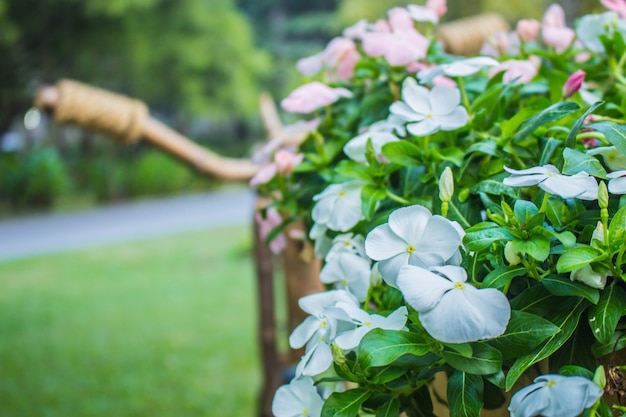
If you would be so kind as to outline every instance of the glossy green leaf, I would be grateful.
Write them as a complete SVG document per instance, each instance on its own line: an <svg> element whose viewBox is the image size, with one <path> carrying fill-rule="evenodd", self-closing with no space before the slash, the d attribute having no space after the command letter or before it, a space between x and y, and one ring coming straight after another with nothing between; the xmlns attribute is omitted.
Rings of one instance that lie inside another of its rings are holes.
<svg viewBox="0 0 626 417"><path fill-rule="evenodd" d="M484 343L477 343L473 345L473 353L471 359L457 352L447 348L442 352L442 356L448 363L448 364L457 370L470 373L476 375L487 375L497 373L502 368L502 354L496 349Z"/></svg>
<svg viewBox="0 0 626 417"><path fill-rule="evenodd" d="M594 304L598 303L600 296L598 289L592 288L585 284L578 282L574 282L567 278L557 275L550 275L544 278L543 278L541 282L544 286L551 294L559 296L577 296L585 298Z"/></svg>
<svg viewBox="0 0 626 417"><path fill-rule="evenodd" d="M617 332L612 335L610 340L606 343L602 343L598 342L594 343L591 348L593 354L598 358L604 356L611 354L622 349L626 348L626 336L621 332Z"/></svg>
<svg viewBox="0 0 626 417"><path fill-rule="evenodd" d="M614 252L619 250L624 243L624 241L626 238L626 204L617 211L611 220L609 226L609 240L611 243L611 251Z"/></svg>
<svg viewBox="0 0 626 417"><path fill-rule="evenodd" d="M601 343L608 343L613 335L620 319L626 309L626 292L614 282L602 291L598 303L590 309L588 317L589 324L595 338Z"/></svg>
<svg viewBox="0 0 626 417"><path fill-rule="evenodd" d="M590 175L602 178L605 178L607 173L598 159L592 156L571 148L565 148L563 152L564 164L562 172L567 175L574 175L583 171Z"/></svg>
<svg viewBox="0 0 626 417"><path fill-rule="evenodd" d="M376 417L398 417L400 413L400 405L399 401L395 398L391 398L376 410Z"/></svg>
<svg viewBox="0 0 626 417"><path fill-rule="evenodd" d="M493 243L500 240L511 240L514 238L507 229L499 227L492 227L473 232L469 231L466 233L463 239L463 244L468 251L479 251L488 247Z"/></svg>
<svg viewBox="0 0 626 417"><path fill-rule="evenodd" d="M575 122L572 126L569 133L567 137L565 146L572 148L576 145L576 137L580 129L583 125L588 115L590 114L599 107L605 103L601 101L598 101L589 107Z"/></svg>
<svg viewBox="0 0 626 417"><path fill-rule="evenodd" d="M544 343L527 354L517 358L509 370L506 379L506 391L510 390L519 377L532 365L546 358L552 354L564 344L571 336L578 325L580 317L586 307L586 301L581 298L575 299L573 298L560 304L559 308L550 321L558 327L560 331L549 337Z"/></svg>
<svg viewBox="0 0 626 417"><path fill-rule="evenodd" d="M362 403L368 399L371 395L371 392L362 388L357 388L342 392L336 392L330 395L330 397L324 403L321 414L322 417L355 417L360 411Z"/></svg>
<svg viewBox="0 0 626 417"><path fill-rule="evenodd" d="M387 143L382 148L382 153L384 157L390 161L403 166L421 165L422 153L421 149L409 141L403 140L403 141Z"/></svg>
<svg viewBox="0 0 626 417"><path fill-rule="evenodd" d="M380 202L386 198L386 190L379 188L373 184L366 184L361 191L362 209L363 214L367 220L371 219L375 213L378 207Z"/></svg>
<svg viewBox="0 0 626 417"><path fill-rule="evenodd" d="M479 417L483 404L483 396L484 384L481 376L469 374L464 372L456 371L450 377L448 381L447 394L448 403L449 407L450 417Z"/></svg>
<svg viewBox="0 0 626 417"><path fill-rule="evenodd" d="M416 334L411 332L390 330L374 329L367 333L359 345L357 352L357 361L363 369L371 367L382 366L390 364L403 355L408 354L419 356L423 356L430 351L430 347Z"/></svg>
<svg viewBox="0 0 626 417"><path fill-rule="evenodd" d="M515 134L512 139L515 142L522 140L534 132L539 127L545 124L559 119L579 109L579 105L573 102L568 101L566 102L559 102L554 104L540 112L523 123L520 128Z"/></svg>
<svg viewBox="0 0 626 417"><path fill-rule="evenodd" d="M510 197L517 197L519 194L519 189L505 185L500 180L494 179L485 179L471 187L471 191L476 194L481 192L496 195L506 195Z"/></svg>
<svg viewBox="0 0 626 417"><path fill-rule="evenodd" d="M549 240L541 236L534 235L531 239L527 240L514 239L511 244L513 249L518 253L527 254L531 256L535 259L540 261L544 261L549 256L550 252L550 244Z"/></svg>
<svg viewBox="0 0 626 417"><path fill-rule="evenodd" d="M504 265L492 271L486 275L482 282L482 288L503 288L509 284L512 280L514 278L522 276L527 275L526 269L524 267L512 266Z"/></svg>
<svg viewBox="0 0 626 417"><path fill-rule="evenodd" d="M570 272L590 264L590 263L599 261L605 258L605 254L601 251L595 248L588 246L577 246L579 247L570 248L564 253L559 258L556 265L558 273Z"/></svg>
<svg viewBox="0 0 626 417"><path fill-rule="evenodd" d="M369 170L369 166L349 160L344 160L339 162L335 168L335 172L340 175L350 178L358 179L363 180L370 180L372 176Z"/></svg>
<svg viewBox="0 0 626 417"><path fill-rule="evenodd" d="M590 124L587 127L594 129L604 134L608 141L619 150L624 154L626 154L626 125L613 123L613 122L604 121Z"/></svg>
<svg viewBox="0 0 626 417"><path fill-rule="evenodd" d="M542 142L541 153L539 160L539 165L544 165L550 163L551 160L556 150L563 145L562 141L550 137L548 138L543 138Z"/></svg>
<svg viewBox="0 0 626 417"><path fill-rule="evenodd" d="M508 359L513 358L528 352L538 346L548 338L559 332L559 328L549 321L539 316L525 312L513 310L508 324L504 334L487 342L492 346L498 349L503 355L503 359Z"/></svg>

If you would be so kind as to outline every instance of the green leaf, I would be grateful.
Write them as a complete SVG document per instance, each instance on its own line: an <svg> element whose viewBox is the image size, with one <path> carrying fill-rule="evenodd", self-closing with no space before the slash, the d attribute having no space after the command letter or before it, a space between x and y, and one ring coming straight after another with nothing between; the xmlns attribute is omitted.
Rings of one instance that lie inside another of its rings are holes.
<svg viewBox="0 0 626 417"><path fill-rule="evenodd" d="M518 197L519 193L518 189L514 187L508 186L502 183L502 181L497 179L486 179L481 181L470 188L471 192L475 194L483 192L484 193L492 194L497 195L505 195L513 198Z"/></svg>
<svg viewBox="0 0 626 417"><path fill-rule="evenodd" d="M359 413L362 403L368 399L371 395L371 392L362 388L357 388L342 392L336 392L330 395L330 397L324 403L321 414L322 417L355 417Z"/></svg>
<svg viewBox="0 0 626 417"><path fill-rule="evenodd" d="M371 180L372 176L369 170L368 166L354 161L348 160L344 160L339 162L335 168L335 172L340 175L350 178L365 180Z"/></svg>
<svg viewBox="0 0 626 417"><path fill-rule="evenodd" d="M465 154L460 148L454 147L449 147L439 150L436 148L432 148L432 151L442 160L450 162L459 167L462 165Z"/></svg>
<svg viewBox="0 0 626 417"><path fill-rule="evenodd" d="M458 352L450 350L446 347L442 352L442 356L448 363L451 366L457 370L470 373L476 375L488 375L493 374L501 370L502 364L502 354L496 349L484 343L477 343L473 345L473 353L471 358L466 357Z"/></svg>
<svg viewBox="0 0 626 417"><path fill-rule="evenodd" d="M613 123L614 122L603 121L605 122L599 122L593 123L587 126L589 128L594 129L604 134L608 141L619 150L624 154L626 154L626 125Z"/></svg>
<svg viewBox="0 0 626 417"><path fill-rule="evenodd" d="M483 396L484 384L481 376L474 375L463 372L457 371L450 376L448 381L447 394L450 417L479 417L483 404Z"/></svg>
<svg viewBox="0 0 626 417"><path fill-rule="evenodd" d="M602 291L598 303L590 309L588 319L590 327L596 339L601 343L608 343L616 330L617 325L622 315L626 308L626 292L614 282Z"/></svg>
<svg viewBox="0 0 626 417"><path fill-rule="evenodd" d="M470 154L476 152L482 153L493 156L498 156L497 143L491 140L487 140L480 142L478 142L472 145L466 150L466 154Z"/></svg>
<svg viewBox="0 0 626 417"><path fill-rule="evenodd" d="M531 256L535 259L541 261L546 260L550 253L550 244L549 240L543 237L534 234L530 240L526 240L514 239L511 244L513 249L518 253L527 254Z"/></svg>
<svg viewBox="0 0 626 417"><path fill-rule="evenodd" d="M534 132L539 127L545 124L559 119L579 109L579 105L573 102L562 102L556 103L545 109L523 123L521 127L513 137L513 142L521 141Z"/></svg>
<svg viewBox="0 0 626 417"><path fill-rule="evenodd" d="M511 318L504 334L487 342L492 346L499 350L503 355L503 359L510 359L525 354L541 344L543 341L559 332L559 328L549 321L537 315L512 309Z"/></svg>
<svg viewBox="0 0 626 417"><path fill-rule="evenodd" d="M379 188L373 184L368 184L363 187L361 193L362 207L362 211L366 219L370 220L375 213L378 207L380 202L386 198L386 190Z"/></svg>
<svg viewBox="0 0 626 417"><path fill-rule="evenodd" d="M401 356L407 354L418 356L422 356L429 352L430 348L417 334L406 331L401 331L377 329L373 329L365 335L358 347L357 352L357 362L365 369L370 367L383 366L390 364Z"/></svg>
<svg viewBox="0 0 626 417"><path fill-rule="evenodd" d="M515 202L514 207L514 212L517 219L520 224L527 224L530 220L532 218L540 212L537 206L530 201L520 199Z"/></svg>
<svg viewBox="0 0 626 417"><path fill-rule="evenodd" d="M519 377L532 365L548 357L563 345L571 336L578 325L580 317L587 306L585 300L581 298L577 299L573 298L561 304L553 317L548 317L561 331L548 338L545 343L528 354L518 357L509 370L506 379L506 391L510 390Z"/></svg>
<svg viewBox="0 0 626 417"><path fill-rule="evenodd" d="M588 174L596 177L605 178L607 174L599 160L591 155L588 155L577 150L569 148L565 148L563 152L564 163L563 174L570 175L574 175L580 172L584 171Z"/></svg>
<svg viewBox="0 0 626 417"><path fill-rule="evenodd" d="M620 250L622 246L626 237L626 204L617 211L611 220L609 226L609 240L611 243L611 252L614 252ZM618 264L617 267L621 267Z"/></svg>
<svg viewBox="0 0 626 417"><path fill-rule="evenodd" d="M412 143L404 139L403 141L387 143L382 148L382 153L384 157L393 162L403 166L412 166L421 164L422 157L422 153L421 149Z"/></svg>
<svg viewBox="0 0 626 417"><path fill-rule="evenodd" d="M611 354L622 349L626 348L626 339L625 335L621 332L617 332L612 335L610 340L606 343L602 343L598 342L594 343L591 348L593 354L598 358L604 356Z"/></svg>
<svg viewBox="0 0 626 417"><path fill-rule="evenodd" d="M492 271L483 278L482 285L483 288L503 288L511 282L513 278L522 276L527 275L526 267L508 266L504 265Z"/></svg>
<svg viewBox="0 0 626 417"><path fill-rule="evenodd" d="M573 148L576 144L576 137L580 129L583 125L587 116L593 112L593 111L605 103L601 101L598 101L589 107L574 123L567 137L566 142L566 147Z"/></svg>
<svg viewBox="0 0 626 417"><path fill-rule="evenodd" d="M402 367L394 366L388 365L390 366L378 367L372 367L368 368L365 372L367 381L378 385L385 384L398 378L406 373L407 369Z"/></svg>
<svg viewBox="0 0 626 417"><path fill-rule="evenodd" d="M551 294L559 296L577 296L585 298L594 304L598 303L600 295L598 290L580 282L574 282L567 278L557 275L549 275L541 280L541 282L544 286Z"/></svg>
<svg viewBox="0 0 626 417"><path fill-rule="evenodd" d="M502 136L506 138L513 136L514 132L519 128L522 123L531 118L536 111L536 108L526 107L517 113L509 119L502 121L501 126Z"/></svg>
<svg viewBox="0 0 626 417"><path fill-rule="evenodd" d="M562 141L550 137L548 138L542 138L543 143L541 149L541 155L539 159L539 165L544 165L549 163L554 153L559 147L563 145Z"/></svg>
<svg viewBox="0 0 626 417"><path fill-rule="evenodd" d="M400 413L400 405L399 401L395 398L391 398L382 405L382 406L377 409L376 413L376 417L398 417Z"/></svg>
<svg viewBox="0 0 626 417"><path fill-rule="evenodd" d="M511 240L514 238L507 229L499 227L493 227L473 232L467 232L463 239L463 243L467 251L479 251L488 247L493 243L500 240Z"/></svg>
<svg viewBox="0 0 626 417"><path fill-rule="evenodd" d="M605 254L601 251L595 248L588 246L578 246L569 249L559 257L556 267L559 273L569 272L583 267L593 262L599 261L605 258Z"/></svg>

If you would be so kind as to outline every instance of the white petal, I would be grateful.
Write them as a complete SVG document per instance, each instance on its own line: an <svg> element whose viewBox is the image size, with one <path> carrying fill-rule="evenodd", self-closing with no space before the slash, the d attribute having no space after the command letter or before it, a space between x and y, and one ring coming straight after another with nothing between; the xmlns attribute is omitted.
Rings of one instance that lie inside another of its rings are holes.
<svg viewBox="0 0 626 417"><path fill-rule="evenodd" d="M626 194L626 177L617 177L612 179L611 179L608 184L608 190L613 194Z"/></svg>
<svg viewBox="0 0 626 417"><path fill-rule="evenodd" d="M432 117L430 118L426 118L420 122L410 123L407 125L407 129L412 135L420 137L422 136L426 136L430 134L434 133L439 130L440 126Z"/></svg>
<svg viewBox="0 0 626 417"><path fill-rule="evenodd" d="M565 199L578 197L589 191L595 192L593 199L597 198L597 192L598 186L596 181L593 177L587 176L576 176L554 175L547 178L539 184L540 188L551 194L559 196Z"/></svg>
<svg viewBox="0 0 626 417"><path fill-rule="evenodd" d="M422 84L431 84L434 78L444 73L444 70L442 66L437 66L437 67L429 69L422 70L418 72L417 77Z"/></svg>
<svg viewBox="0 0 626 417"><path fill-rule="evenodd" d="M303 414L303 411L306 409L310 416L318 415L323 405L323 399L317 394L317 390L313 384L313 380L309 377L302 377L297 379L292 380L289 385L282 386L277 390L272 403L272 413L277 417L291 417Z"/></svg>
<svg viewBox="0 0 626 417"><path fill-rule="evenodd" d="M400 289L407 303L421 313L432 310L440 301L445 293L452 290L455 286L450 281L426 269L410 265L405 265L400 269L397 281L398 288Z"/></svg>
<svg viewBox="0 0 626 417"><path fill-rule="evenodd" d="M330 218L325 224L332 230L345 232L353 228L358 222L364 218L362 211L361 192L362 186L357 187L359 188L346 187L343 195L338 196L334 208L333 212Z"/></svg>
<svg viewBox="0 0 626 417"><path fill-rule="evenodd" d="M427 266L435 266L442 265L458 251L461 243L461 239L455 227L446 219L440 216L434 216L429 219L421 240L415 244L415 251L412 255L416 257Z"/></svg>
<svg viewBox="0 0 626 417"><path fill-rule="evenodd" d="M339 347L345 350L351 350L356 348L359 344L362 339L369 330L372 330L368 327L362 326L351 331L343 333L336 338L335 341Z"/></svg>
<svg viewBox="0 0 626 417"><path fill-rule="evenodd" d="M378 269L381 276L386 283L392 287L397 288L397 279L399 272L401 268L409 263L410 253L404 252L388 259L382 260L378 263Z"/></svg>
<svg viewBox="0 0 626 417"><path fill-rule="evenodd" d="M459 105L461 97L460 90L455 88L440 86L434 86L430 95L431 113L434 115L445 115L451 113Z"/></svg>
<svg viewBox="0 0 626 417"><path fill-rule="evenodd" d="M305 375L310 376L315 376L320 374L325 371L331 366L333 361L332 357L332 353L329 345L323 342L321 342L312 346L305 354L301 359L296 368L296 375L299 376Z"/></svg>
<svg viewBox="0 0 626 417"><path fill-rule="evenodd" d="M408 244L415 244L422 239L428 223L432 216L431 212L425 207L417 205L400 208L392 212L389 217L389 226L393 232Z"/></svg>
<svg viewBox="0 0 626 417"><path fill-rule="evenodd" d="M467 271L463 268L451 265L444 266L438 266L430 268L431 271L439 274L446 277L449 280L454 283L456 282L463 283L467 281Z"/></svg>
<svg viewBox="0 0 626 417"><path fill-rule="evenodd" d="M437 121L440 125L441 130L448 131L457 129L466 125L469 121L469 117L466 108L461 106L457 106L451 113L444 115L439 115L435 117Z"/></svg>
<svg viewBox="0 0 626 417"><path fill-rule="evenodd" d="M365 249L368 257L374 260L382 260L387 259L401 253L406 253L408 259L408 253L406 252L408 243L394 233L388 223L375 227L367 236L365 242Z"/></svg>
<svg viewBox="0 0 626 417"><path fill-rule="evenodd" d="M401 117L407 121L420 121L424 119L425 115L420 113L418 113L411 108L404 102L394 102L390 107L391 114Z"/></svg>
<svg viewBox="0 0 626 417"><path fill-rule="evenodd" d="M533 167L522 170L517 170L504 166L504 169L508 172L514 175L523 175L542 174L546 175L550 173L559 174L558 170L555 166L551 165L546 165L542 166Z"/></svg>
<svg viewBox="0 0 626 417"><path fill-rule="evenodd" d="M402 99L411 109L420 114L426 114L431 113L431 107L429 97L431 92L426 88L419 85L410 85L408 86L404 86L402 90Z"/></svg>
<svg viewBox="0 0 626 417"><path fill-rule="evenodd" d="M297 349L303 347L311 338L320 327L320 321L317 317L309 316L301 323L294 329L289 338L289 344L292 348Z"/></svg>
<svg viewBox="0 0 626 417"><path fill-rule="evenodd" d="M479 290L466 283L462 289L456 287L443 295L439 303L430 310L420 314L420 320L428 333L434 338L445 343L463 343L496 337L502 334L505 330L510 317L510 306L504 294L495 289L485 289Z"/></svg>
<svg viewBox="0 0 626 417"><path fill-rule="evenodd" d="M484 67L490 67L499 65L501 63L493 58L485 56L480 56L457 61L444 65L444 73L449 76L467 76L475 73Z"/></svg>

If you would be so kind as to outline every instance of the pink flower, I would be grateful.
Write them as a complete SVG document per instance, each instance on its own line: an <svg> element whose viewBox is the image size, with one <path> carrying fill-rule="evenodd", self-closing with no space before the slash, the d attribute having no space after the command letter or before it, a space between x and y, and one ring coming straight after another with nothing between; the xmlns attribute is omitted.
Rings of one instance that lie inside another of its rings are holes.
<svg viewBox="0 0 626 417"><path fill-rule="evenodd" d="M483 45L479 54L495 57L499 57L503 54L515 55L519 55L519 48L520 40L516 32L498 31L492 35Z"/></svg>
<svg viewBox="0 0 626 417"><path fill-rule="evenodd" d="M584 83L586 73L582 70L578 70L571 74L563 86L562 90L562 94L564 98L569 98L581 88L583 81Z"/></svg>
<svg viewBox="0 0 626 417"><path fill-rule="evenodd" d="M259 227L259 232L262 239L266 239L270 232L275 228L282 223L282 218L276 210L270 207L266 210L265 219L258 210L255 214L255 219ZM284 234L280 232L269 244L270 250L275 254L280 253L286 246L287 242Z"/></svg>
<svg viewBox="0 0 626 417"><path fill-rule="evenodd" d="M358 40L362 39L366 32L368 27L368 22L364 19L362 19L353 25L343 30L343 36L351 39Z"/></svg>
<svg viewBox="0 0 626 417"><path fill-rule="evenodd" d="M291 172L295 166L301 163L305 155L301 153L294 153L292 150L282 149L277 151L274 158L274 163L275 163L277 172L283 174L287 174Z"/></svg>
<svg viewBox="0 0 626 417"><path fill-rule="evenodd" d="M527 60L509 60L504 62L498 66L492 67L488 75L492 77L500 72L505 71L503 78L503 83L507 84L512 82L519 83L526 83L532 80L537 73L541 61L535 57L531 57Z"/></svg>
<svg viewBox="0 0 626 417"><path fill-rule="evenodd" d="M626 0L601 0L601 2L607 9L615 12L619 14L619 15L622 19L626 19Z"/></svg>
<svg viewBox="0 0 626 417"><path fill-rule="evenodd" d="M395 66L400 66L407 65L420 59L425 57L428 46L428 40L415 29L413 21L407 9L401 8L395 8L389 11L389 23L388 27L382 22L377 22L378 31L366 33L363 37L363 49L367 55L375 57L384 56L390 65Z"/></svg>
<svg viewBox="0 0 626 417"><path fill-rule="evenodd" d="M312 82L304 85L297 88L289 94L286 98L281 101L281 107L288 112L299 113L309 113L320 107L331 104L343 97L350 98L353 94L348 90L344 88L332 88L320 82Z"/></svg>
<svg viewBox="0 0 626 417"><path fill-rule="evenodd" d="M311 76L316 74L325 68L335 73L339 79L348 80L354 75L354 67L361 57L353 40L346 37L336 37L330 41L324 51L315 55L298 60L296 64L297 69L304 75Z"/></svg>
<svg viewBox="0 0 626 417"><path fill-rule="evenodd" d="M565 22L565 14L563 8L557 4L552 4L546 11L543 17L542 24L542 36L544 41L547 45L554 46L557 52L560 53L572 44L575 36L575 33L573 29L566 27Z"/></svg>
<svg viewBox="0 0 626 417"><path fill-rule="evenodd" d="M427 0L425 7L432 10L440 17L441 17L446 14L447 10L447 1L445 0Z"/></svg>
<svg viewBox="0 0 626 417"><path fill-rule="evenodd" d="M541 27L541 23L534 19L522 19L518 21L516 27L516 31L518 36L521 41L526 42L532 41L536 39L539 34Z"/></svg>

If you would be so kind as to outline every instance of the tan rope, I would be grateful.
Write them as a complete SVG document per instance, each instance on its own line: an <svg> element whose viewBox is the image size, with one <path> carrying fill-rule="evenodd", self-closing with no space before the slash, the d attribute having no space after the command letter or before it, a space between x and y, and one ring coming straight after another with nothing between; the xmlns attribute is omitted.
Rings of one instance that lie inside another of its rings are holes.
<svg viewBox="0 0 626 417"><path fill-rule="evenodd" d="M468 56L479 52L484 42L493 34L499 31L505 31L509 30L509 26L505 19L500 15L496 13L487 13L479 15L457 20L453 22L442 24L439 29L439 37L447 51L456 55L461 55Z"/></svg>
<svg viewBox="0 0 626 417"><path fill-rule="evenodd" d="M148 115L147 106L141 101L107 91L70 80L61 80L56 84L59 94L54 113L56 121L64 123L75 123L81 126L108 134L126 142L135 141L141 137L143 124Z"/></svg>

